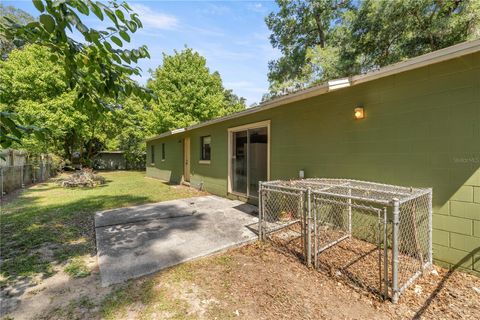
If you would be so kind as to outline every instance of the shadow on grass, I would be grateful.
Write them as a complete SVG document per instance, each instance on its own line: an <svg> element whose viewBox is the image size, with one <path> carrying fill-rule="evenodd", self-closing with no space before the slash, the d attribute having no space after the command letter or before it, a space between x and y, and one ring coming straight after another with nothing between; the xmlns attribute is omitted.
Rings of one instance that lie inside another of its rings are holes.
<svg viewBox="0 0 480 320"><path fill-rule="evenodd" d="M30 197L21 199L22 210L2 215L1 231L3 240L0 244L2 263L2 274L8 280L14 280L19 277L26 276L35 273L42 273L47 276L52 273L52 264L62 262L71 257L95 252L94 227L94 212L105 209L143 203L147 202L150 198L143 196L119 195L117 196L99 196L87 197L67 204L40 206L36 203L42 197Z"/></svg>
<svg viewBox="0 0 480 320"><path fill-rule="evenodd" d="M42 184L29 185L28 188L28 192L30 193L34 193L43 192L55 189L57 188L57 186L53 186L50 184L46 184L42 183ZM32 187L36 186L35 187L35 188Z"/></svg>
<svg viewBox="0 0 480 320"><path fill-rule="evenodd" d="M54 266L63 263L72 258L89 254L96 255L94 221L94 213L101 210L117 207L133 205L147 202L150 198L143 196L119 195L117 196L96 196L83 198L67 204L41 206L37 203L42 197L26 197L20 200L22 209L1 216L1 228L2 239L0 246L2 264L1 269L1 274L4 280L0 283L2 304L0 315L10 312L15 309L25 291L29 288L36 285L36 281L34 277L47 278L54 274Z"/></svg>
<svg viewBox="0 0 480 320"><path fill-rule="evenodd" d="M439 294L445 287L446 283L456 270L462 266L462 265L473 258L476 254L480 252L480 247L477 247L464 257L456 264L452 267L450 269L441 280L434 291L432 293L427 299L420 309L415 314L412 319L421 319L434 300L436 299Z"/></svg>
<svg viewBox="0 0 480 320"><path fill-rule="evenodd" d="M108 179L109 184L117 194L109 195L99 195L90 191L96 188L79 188L72 192L59 193L52 189L64 190L56 185L42 183L35 188L29 188L28 192L22 193L14 200L6 204L1 215L0 231L2 236L0 243L1 278L0 285L0 316L16 309L26 291L37 284L39 279L47 278L55 274L57 266L78 257L87 255L96 256L96 249L94 219L95 212L104 210L143 204L155 201L168 200L183 197L184 193L170 192L168 188L164 189L159 186L157 192L165 192L165 198L147 192L142 194L143 187L142 180L137 183L132 183L137 193L129 194L132 190L124 187L124 180ZM145 235L141 234L138 238L143 240ZM134 178L126 177L129 183ZM68 199L69 195L74 195L73 199ZM138 235L131 233L132 239ZM172 248L172 256L176 248Z"/></svg>

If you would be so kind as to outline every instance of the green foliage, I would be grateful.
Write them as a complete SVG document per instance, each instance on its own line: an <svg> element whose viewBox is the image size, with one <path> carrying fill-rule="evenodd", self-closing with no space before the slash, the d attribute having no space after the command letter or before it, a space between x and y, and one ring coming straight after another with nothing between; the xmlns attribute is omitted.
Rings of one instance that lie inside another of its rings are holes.
<svg viewBox="0 0 480 320"><path fill-rule="evenodd" d="M39 138L43 137L41 130L33 126L24 126L21 121L19 121L16 114L9 112L5 112L0 110L0 132L5 134L0 134L0 145L4 148L8 148L12 146L12 144L19 143L21 138L25 134L35 133ZM7 18L19 24L24 24L34 21L33 17L24 11L11 6L5 6L0 3L0 24L5 23ZM0 33L0 60L6 60L9 54L13 49L22 47L21 44L10 39L7 39L3 33Z"/></svg>
<svg viewBox="0 0 480 320"><path fill-rule="evenodd" d="M27 126L23 126L21 121L17 121L17 114L9 112L0 111L0 130L2 133L0 136L0 145L4 148L9 148L16 143L20 143L20 138L25 134L34 133L37 139L44 139L45 130L31 125ZM3 160L3 156L0 156L1 157Z"/></svg>
<svg viewBox="0 0 480 320"><path fill-rule="evenodd" d="M186 68L180 72L171 72L169 58L166 59L167 71L162 75L161 82L155 90L162 94L163 99L180 105L191 99L194 103L187 108L164 109L164 105L148 103L136 96L122 97L117 100L118 107L101 113L89 112L75 102L77 94L76 89L71 89L65 79L65 70L59 61L51 61L52 53L48 48L36 45L28 45L22 50L13 50L6 61L0 61L0 81L2 90L0 90L0 111L14 115L18 121L47 129L47 139L38 136L42 131L34 132L38 135L23 136L22 146L14 138L12 147L22 148L34 153L48 152L60 155L69 161L73 161L73 154L79 151L83 165L91 165L94 157L100 150L123 150L128 161L134 169L144 162L145 152L145 138L173 127L189 124L244 109L246 100L237 96L230 90L224 90L218 73L210 74L205 66L205 59L196 54L196 60L201 62L205 72L193 73L187 77L184 76L197 68L198 64L188 64L183 61L176 61ZM173 92L164 88L171 88L171 83L176 81L182 85L184 89ZM198 105L207 114L198 116ZM188 123L177 121L187 119ZM169 112L168 117L163 116ZM169 122L165 121L174 118Z"/></svg>
<svg viewBox="0 0 480 320"><path fill-rule="evenodd" d="M71 260L65 268L64 271L68 274L73 278L82 278L86 277L90 275L90 271L84 260L80 257L76 257L72 259Z"/></svg>
<svg viewBox="0 0 480 320"><path fill-rule="evenodd" d="M36 45L28 45L22 50L13 50L6 61L0 61L0 81L1 85L0 96L0 111L14 113L19 122L28 123L35 127L41 127L46 130L35 132L46 133L46 138L42 136L24 136L22 147L34 153L51 152L58 154L70 159L73 151L86 149L97 140L104 141L113 130L114 126L108 122L112 116L110 111L97 115L93 113L85 113L83 107L75 103L76 91L69 88L65 80L65 70L59 62L52 62L50 49ZM18 148L18 136L13 146Z"/></svg>
<svg viewBox="0 0 480 320"><path fill-rule="evenodd" d="M0 24L6 23L5 17L6 17L18 24L26 24L34 21L34 17L22 10L16 8L12 6L5 6L0 2ZM0 33L0 59L5 60L8 56L11 51L16 48L21 48L18 43L16 43L12 40L7 39L3 33Z"/></svg>
<svg viewBox="0 0 480 320"><path fill-rule="evenodd" d="M206 64L206 59L188 47L179 52L175 51L173 55L164 55L163 64L152 72L152 78L148 82L147 87L153 91L158 98L158 103L153 103L153 112L158 122L153 126L160 132L187 126L231 113L245 108L244 99L239 98L230 91L224 89L219 72L211 73Z"/></svg>
<svg viewBox="0 0 480 320"><path fill-rule="evenodd" d="M164 64L155 71L153 79L149 81L149 87L161 96L160 100L151 102L151 89L139 87L129 76L139 74L139 69L127 65L149 55L145 47L134 50L124 50L119 48L131 40L131 34L142 26L137 14L131 13L127 4L112 2L107 6L95 1L72 1L66 2L34 1L34 5L41 14L38 21L24 23L7 16L0 27L8 40L21 44L28 43L20 50L13 50L6 61L0 61L0 110L2 114L1 144L27 150L34 153L52 152L72 161L76 152L80 153L81 163L91 166L94 155L104 149L115 149L124 150L129 163L141 163L144 157L145 137L179 126L184 126L245 109L245 100L237 96L230 90L225 90L218 72L210 73L203 57L189 49L165 58ZM113 25L105 31L98 31L85 26L78 16L93 13L100 20L109 20ZM85 38L80 44L67 36L79 31ZM30 131L37 135L24 135ZM24 127L21 123L30 124ZM39 127L47 129L43 131Z"/></svg>
<svg viewBox="0 0 480 320"><path fill-rule="evenodd" d="M272 33L270 39L273 46L282 52L282 57L269 63L270 94L264 98L295 91L326 80L363 73L406 59L480 37L480 2L475 0L448 0L444 1L426 0L368 0L357 2L352 1L326 0L291 1L277 0L280 10L273 12L266 18L266 23Z"/></svg>
<svg viewBox="0 0 480 320"><path fill-rule="evenodd" d="M229 89L225 89L227 90L224 90L224 94L226 102L224 109L221 114L225 115L240 111L246 108L246 99L242 97L240 97L233 93L233 90Z"/></svg>
<svg viewBox="0 0 480 320"><path fill-rule="evenodd" d="M265 20L268 27L272 32L270 39L272 46L279 49L283 55L282 57L269 63L269 78L271 82L275 82L282 83L290 80L301 79L305 77L305 72L304 68L307 62L307 50L318 45L322 48L326 47L332 40L333 31L341 21L343 13L352 8L351 1L327 0L309 0L305 1L299 0L276 0L280 11L270 13Z"/></svg>
<svg viewBox="0 0 480 320"><path fill-rule="evenodd" d="M156 122L150 107L137 97L131 97L122 101L122 108L117 111L116 125L117 131L115 139L115 144L111 146L111 149L116 149L124 151L124 155L128 163L132 170L138 168L145 163L145 138L154 134L157 132L154 126Z"/></svg>
<svg viewBox="0 0 480 320"><path fill-rule="evenodd" d="M129 6L125 2L119 3L113 1L106 4L89 0L51 1L33 0L35 7L41 14L39 20L26 23L19 23L14 19L7 16L3 17L0 25L0 29L6 40L22 45L24 43L34 43L49 49L52 54L51 59L54 62L58 61L64 67L64 78L68 87L74 95L74 104L82 107L82 113L93 119L100 117L106 112L113 109L117 106L116 102L120 96L134 94L146 100L152 99L150 93L131 79L131 75L140 75L140 69L129 65L150 56L145 46L135 49L124 49L116 48L123 45L115 35L119 34L125 42L130 40L130 34L143 26L137 14L132 12ZM107 16L111 22L111 26L104 30L97 30L87 27L81 20L80 16L89 16L92 11L101 21ZM85 38L81 44L69 36L75 31L80 33ZM1 136L12 134L8 126L7 131L0 132Z"/></svg>
<svg viewBox="0 0 480 320"><path fill-rule="evenodd" d="M354 71L364 68L369 69L380 67L411 57L416 56L447 47L466 40L470 40L480 36L479 30L480 16L480 2L471 0L461 1L451 0L443 1L421 0L395 1L375 1L369 0L363 2L358 11L357 15L352 24L352 34L355 40L354 54L361 57L362 63L354 66Z"/></svg>

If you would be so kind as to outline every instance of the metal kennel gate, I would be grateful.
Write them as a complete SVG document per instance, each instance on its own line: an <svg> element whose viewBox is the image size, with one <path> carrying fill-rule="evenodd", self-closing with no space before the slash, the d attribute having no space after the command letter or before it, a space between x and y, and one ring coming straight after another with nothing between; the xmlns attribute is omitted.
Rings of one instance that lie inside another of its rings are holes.
<svg viewBox="0 0 480 320"><path fill-rule="evenodd" d="M263 240L268 239L299 258L309 266L345 277L358 285L395 302L403 291L432 264L432 219L432 189L409 188L347 179L304 179L300 180L262 182L259 189L259 237Z"/></svg>

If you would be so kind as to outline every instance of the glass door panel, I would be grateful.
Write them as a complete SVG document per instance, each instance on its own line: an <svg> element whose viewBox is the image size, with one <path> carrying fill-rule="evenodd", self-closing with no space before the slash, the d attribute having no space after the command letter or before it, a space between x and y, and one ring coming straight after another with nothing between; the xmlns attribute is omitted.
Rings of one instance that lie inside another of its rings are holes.
<svg viewBox="0 0 480 320"><path fill-rule="evenodd" d="M259 181L267 181L268 151L268 131L266 126L261 128L249 129L248 132L248 196L258 197Z"/></svg>
<svg viewBox="0 0 480 320"><path fill-rule="evenodd" d="M247 131L241 131L237 132L232 132L232 153L231 157L232 165L232 191L243 194L247 194L247 150L248 138Z"/></svg>

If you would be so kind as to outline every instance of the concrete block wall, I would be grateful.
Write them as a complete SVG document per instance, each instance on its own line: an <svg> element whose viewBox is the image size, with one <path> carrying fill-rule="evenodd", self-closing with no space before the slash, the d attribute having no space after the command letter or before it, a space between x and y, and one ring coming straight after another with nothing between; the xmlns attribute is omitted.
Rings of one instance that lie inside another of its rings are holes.
<svg viewBox="0 0 480 320"><path fill-rule="evenodd" d="M476 274L480 274L480 168L450 199L440 210L436 210L433 221L433 246L435 263L449 268L456 267ZM469 161L473 163L477 161L480 163L480 159L472 158Z"/></svg>
<svg viewBox="0 0 480 320"><path fill-rule="evenodd" d="M267 120L271 121L271 142L270 180L297 178L299 169L304 170L306 177L350 178L404 186L425 187L433 188L433 246L435 262L447 267L460 267L480 275L480 51L472 54L318 96L185 132L151 142L147 145L167 143L167 160L163 162L157 160L147 168L147 175L175 182L182 173L182 138L188 135L191 139L191 169L192 185L198 185L202 182L205 190L223 196L227 196L228 152L228 128ZM212 160L208 165L198 163L200 138L205 135L212 136ZM360 122L353 119L353 109L358 105L365 106L366 118Z"/></svg>

